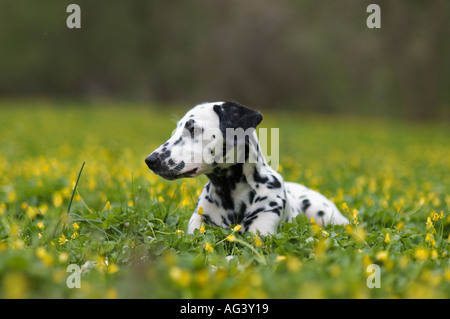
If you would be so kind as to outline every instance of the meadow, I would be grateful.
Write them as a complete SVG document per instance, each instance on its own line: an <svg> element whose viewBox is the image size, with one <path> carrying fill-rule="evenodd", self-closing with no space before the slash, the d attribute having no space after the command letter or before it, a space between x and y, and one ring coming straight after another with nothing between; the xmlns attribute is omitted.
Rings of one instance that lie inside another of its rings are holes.
<svg viewBox="0 0 450 319"><path fill-rule="evenodd" d="M282 224L276 235L264 237L206 226L192 235L186 235L187 223L206 178L186 179L168 182L150 172L144 162L145 157L170 136L176 122L189 108L101 102L86 103L36 101L2 101L0 105L0 298L450 298L450 133L447 123L420 123L359 117L265 112L261 127L280 129L280 172L285 180L297 182L318 190L333 200L350 221L350 225L322 227L301 215L291 224ZM79 288L69 288L67 267L72 264L84 266ZM367 266L374 264L380 267L379 288L370 288L371 276Z"/></svg>

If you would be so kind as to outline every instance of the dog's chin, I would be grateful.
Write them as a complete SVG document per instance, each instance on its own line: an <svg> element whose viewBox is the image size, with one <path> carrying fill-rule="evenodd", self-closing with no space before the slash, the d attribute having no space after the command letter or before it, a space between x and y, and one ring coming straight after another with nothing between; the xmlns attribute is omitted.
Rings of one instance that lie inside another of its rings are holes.
<svg viewBox="0 0 450 319"><path fill-rule="evenodd" d="M154 173L167 180L173 180L183 178L195 177L199 175L199 169L198 167L191 170L185 172L179 173L181 172L167 171L154 171Z"/></svg>

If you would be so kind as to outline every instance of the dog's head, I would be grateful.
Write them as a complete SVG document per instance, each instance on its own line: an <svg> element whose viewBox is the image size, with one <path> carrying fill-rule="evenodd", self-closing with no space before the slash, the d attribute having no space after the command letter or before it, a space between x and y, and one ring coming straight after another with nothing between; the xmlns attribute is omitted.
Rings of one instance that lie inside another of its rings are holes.
<svg viewBox="0 0 450 319"><path fill-rule="evenodd" d="M214 167L230 165L231 161L227 160L227 155L232 146L242 145L252 137L256 126L262 121L262 116L259 112L233 102L203 103L188 111L182 119L178 121L177 126L170 139L159 147L146 158L145 162L152 171L164 178L170 180L185 177L195 177L201 174L207 174L213 171ZM233 132L237 132L239 134L229 135Z"/></svg>

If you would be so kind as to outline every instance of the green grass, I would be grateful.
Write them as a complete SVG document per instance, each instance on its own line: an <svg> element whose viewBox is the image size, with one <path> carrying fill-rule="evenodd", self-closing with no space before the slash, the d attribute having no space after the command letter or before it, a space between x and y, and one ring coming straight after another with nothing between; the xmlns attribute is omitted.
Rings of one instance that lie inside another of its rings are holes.
<svg viewBox="0 0 450 319"><path fill-rule="evenodd" d="M280 127L280 171L286 180L298 182L318 190L333 200L351 220L351 226L329 226L322 229L301 215L292 224L283 224L277 234L259 239L249 233L237 234L234 243L225 240L233 231L207 227L204 233L186 234L187 223L201 189L206 182L206 177L168 182L152 174L145 166L144 158L168 138L175 125L174 119L181 117L187 109L166 108L159 110L140 105L108 104L80 105L68 102L63 108L53 102L1 102L0 133L0 298L340 298L450 298L449 235L450 231L450 135L445 123L421 124L372 119L265 112L261 127ZM81 274L81 288L67 288L68 264L82 265L96 261L91 271ZM370 264L380 265L382 287L369 289L366 283ZM75 191L74 187L83 162L85 164ZM230 262L224 257L234 255Z"/></svg>

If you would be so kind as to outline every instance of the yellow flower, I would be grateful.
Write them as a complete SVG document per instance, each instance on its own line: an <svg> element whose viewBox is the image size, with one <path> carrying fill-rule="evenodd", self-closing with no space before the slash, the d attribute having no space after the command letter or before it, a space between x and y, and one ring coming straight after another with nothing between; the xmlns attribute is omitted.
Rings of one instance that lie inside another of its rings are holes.
<svg viewBox="0 0 450 319"><path fill-rule="evenodd" d="M96 263L95 265L98 270L102 272L106 271L109 263L107 257L99 256L96 261Z"/></svg>
<svg viewBox="0 0 450 319"><path fill-rule="evenodd" d="M242 228L242 226L238 224L239 225L236 225L233 229L234 232L237 232L241 230Z"/></svg>
<svg viewBox="0 0 450 319"><path fill-rule="evenodd" d="M378 251L376 255L376 259L380 261L386 261L388 257L388 252L386 251Z"/></svg>
<svg viewBox="0 0 450 319"><path fill-rule="evenodd" d="M316 222L315 221L314 217L311 217L310 221L312 224Z"/></svg>
<svg viewBox="0 0 450 319"><path fill-rule="evenodd" d="M446 268L444 272L444 277L446 281L450 282L450 268Z"/></svg>
<svg viewBox="0 0 450 319"><path fill-rule="evenodd" d="M58 242L59 242L60 245L62 245L66 243L67 241L67 240L64 234L62 234L59 238Z"/></svg>
<svg viewBox="0 0 450 319"><path fill-rule="evenodd" d="M409 263L409 258L407 256L403 255L400 257L399 264L400 268L402 268L402 269L406 268Z"/></svg>
<svg viewBox="0 0 450 319"><path fill-rule="evenodd" d="M231 234L232 235L228 235L226 238L227 241L230 242L234 242L236 239L235 235Z"/></svg>
<svg viewBox="0 0 450 319"><path fill-rule="evenodd" d="M431 257L432 259L436 259L440 256L439 255L436 249L433 249L431 252Z"/></svg>
<svg viewBox="0 0 450 319"><path fill-rule="evenodd" d="M276 257L276 261L279 262L281 262L286 261L287 257L283 255L279 255Z"/></svg>
<svg viewBox="0 0 450 319"><path fill-rule="evenodd" d="M28 290L28 284L27 279L25 275L20 273L7 273L3 279L3 284L4 298L9 299L20 299L25 298Z"/></svg>
<svg viewBox="0 0 450 319"><path fill-rule="evenodd" d="M106 291L105 295L106 299L117 299L118 295L118 293L116 289L114 288L110 288Z"/></svg>
<svg viewBox="0 0 450 319"><path fill-rule="evenodd" d="M345 213L346 212L348 211L348 206L346 202L343 202L341 206Z"/></svg>
<svg viewBox="0 0 450 319"><path fill-rule="evenodd" d="M119 266L113 263L111 263L108 267L108 272L109 274L113 274L119 271Z"/></svg>
<svg viewBox="0 0 450 319"><path fill-rule="evenodd" d="M61 194L59 192L55 192L53 195L53 203L54 207L58 208L59 207L61 206L63 202L63 198Z"/></svg>
<svg viewBox="0 0 450 319"><path fill-rule="evenodd" d="M176 234L179 235L183 234L185 232L182 230L178 229L177 231L176 229Z"/></svg>
<svg viewBox="0 0 450 319"><path fill-rule="evenodd" d="M363 242L365 241L366 233L365 229L362 227L356 227L355 232L355 239L359 242Z"/></svg>
<svg viewBox="0 0 450 319"><path fill-rule="evenodd" d="M255 236L254 239L255 245L258 247L262 246L262 242L259 237Z"/></svg>
<svg viewBox="0 0 450 319"><path fill-rule="evenodd" d="M30 206L28 206L26 211L26 215L29 219L33 219L38 213L38 210L37 209Z"/></svg>
<svg viewBox="0 0 450 319"><path fill-rule="evenodd" d="M320 225L316 224L318 223L314 223L311 227L311 229L315 236L316 235L321 231L321 229Z"/></svg>
<svg viewBox="0 0 450 319"><path fill-rule="evenodd" d="M181 204L180 202L181 206L186 207L190 205L191 204L190 197L184 197L181 202Z"/></svg>
<svg viewBox="0 0 450 319"><path fill-rule="evenodd" d="M110 210L111 208L111 206L110 201L107 201L105 205L105 210Z"/></svg>
<svg viewBox="0 0 450 319"><path fill-rule="evenodd" d="M433 224L431 220L431 217L428 217L427 220L426 225L426 229L430 229L433 228Z"/></svg>
<svg viewBox="0 0 450 319"><path fill-rule="evenodd" d="M170 268L169 272L169 276L174 282L183 287L184 287L188 286L191 280L191 276L189 271L185 269L182 269L176 266L174 266Z"/></svg>
<svg viewBox="0 0 450 319"><path fill-rule="evenodd" d="M198 286L203 286L207 284L209 279L209 274L208 270L207 270L203 268L198 271L195 276L195 281Z"/></svg>
<svg viewBox="0 0 450 319"><path fill-rule="evenodd" d="M58 257L58 260L62 263L64 263L68 261L69 257L68 253L64 252L61 252Z"/></svg>
<svg viewBox="0 0 450 319"><path fill-rule="evenodd" d="M202 206L199 206L197 213L200 215L204 214L204 210Z"/></svg>
<svg viewBox="0 0 450 319"><path fill-rule="evenodd" d="M202 234L205 233L205 226L203 225L201 225L199 229Z"/></svg>
<svg viewBox="0 0 450 319"><path fill-rule="evenodd" d="M289 271L291 272L295 272L299 271L302 267L302 263L301 262L298 258L293 256L289 256L289 258L287 258L286 266Z"/></svg>
<svg viewBox="0 0 450 319"><path fill-rule="evenodd" d="M368 266L373 263L371 260L369 255L364 255L362 259L362 260L364 264L364 269L367 269Z"/></svg>
<svg viewBox="0 0 450 319"><path fill-rule="evenodd" d="M71 236L72 239L76 239L79 235L79 233L78 232L74 232Z"/></svg>
<svg viewBox="0 0 450 319"><path fill-rule="evenodd" d="M9 203L13 203L16 202L17 198L17 193L14 191L9 191L7 195L7 200Z"/></svg>
<svg viewBox="0 0 450 319"><path fill-rule="evenodd" d="M13 237L17 237L19 235L20 229L17 225L14 224L10 226L10 233L12 236Z"/></svg>
<svg viewBox="0 0 450 319"><path fill-rule="evenodd" d="M428 250L427 250L423 248L416 248L415 251L414 255L417 260L423 261L428 259L429 254Z"/></svg>
<svg viewBox="0 0 450 319"><path fill-rule="evenodd" d="M440 215L436 212L433 212L432 215L432 217L434 221L438 221L440 219Z"/></svg>
<svg viewBox="0 0 450 319"><path fill-rule="evenodd" d="M40 248L37 248L36 253L37 257L47 266L49 267L53 265L53 261L54 261L53 257L42 247L38 247Z"/></svg>
<svg viewBox="0 0 450 319"><path fill-rule="evenodd" d="M1 202L0 205L0 215L3 215L6 211L6 204L3 202Z"/></svg>
<svg viewBox="0 0 450 319"><path fill-rule="evenodd" d="M345 227L346 232L350 235L353 235L354 231L351 225L349 224L348 223Z"/></svg>
<svg viewBox="0 0 450 319"><path fill-rule="evenodd" d="M352 209L352 214L353 222L355 225L359 224L358 215L359 214L358 210L354 209Z"/></svg>
<svg viewBox="0 0 450 319"><path fill-rule="evenodd" d="M212 252L214 250L210 243L208 242L206 242L204 249L208 252Z"/></svg>
<svg viewBox="0 0 450 319"><path fill-rule="evenodd" d="M432 234L428 233L427 232L425 239L425 241L430 242L432 241Z"/></svg>
<svg viewBox="0 0 450 319"><path fill-rule="evenodd" d="M324 237L329 237L329 233L324 230L322 230L321 233Z"/></svg>
<svg viewBox="0 0 450 319"><path fill-rule="evenodd" d="M25 245L24 241L18 238L13 241L13 248L19 250L23 249Z"/></svg>
<svg viewBox="0 0 450 319"><path fill-rule="evenodd" d="M72 225L75 230L78 230L80 227L79 226L75 221Z"/></svg>
<svg viewBox="0 0 450 319"><path fill-rule="evenodd" d="M389 243L391 241L390 238L390 234L388 233L386 233L384 241L387 243Z"/></svg>
<svg viewBox="0 0 450 319"><path fill-rule="evenodd" d="M42 230L43 228L44 230L44 223L41 221L36 224L37 228Z"/></svg>

